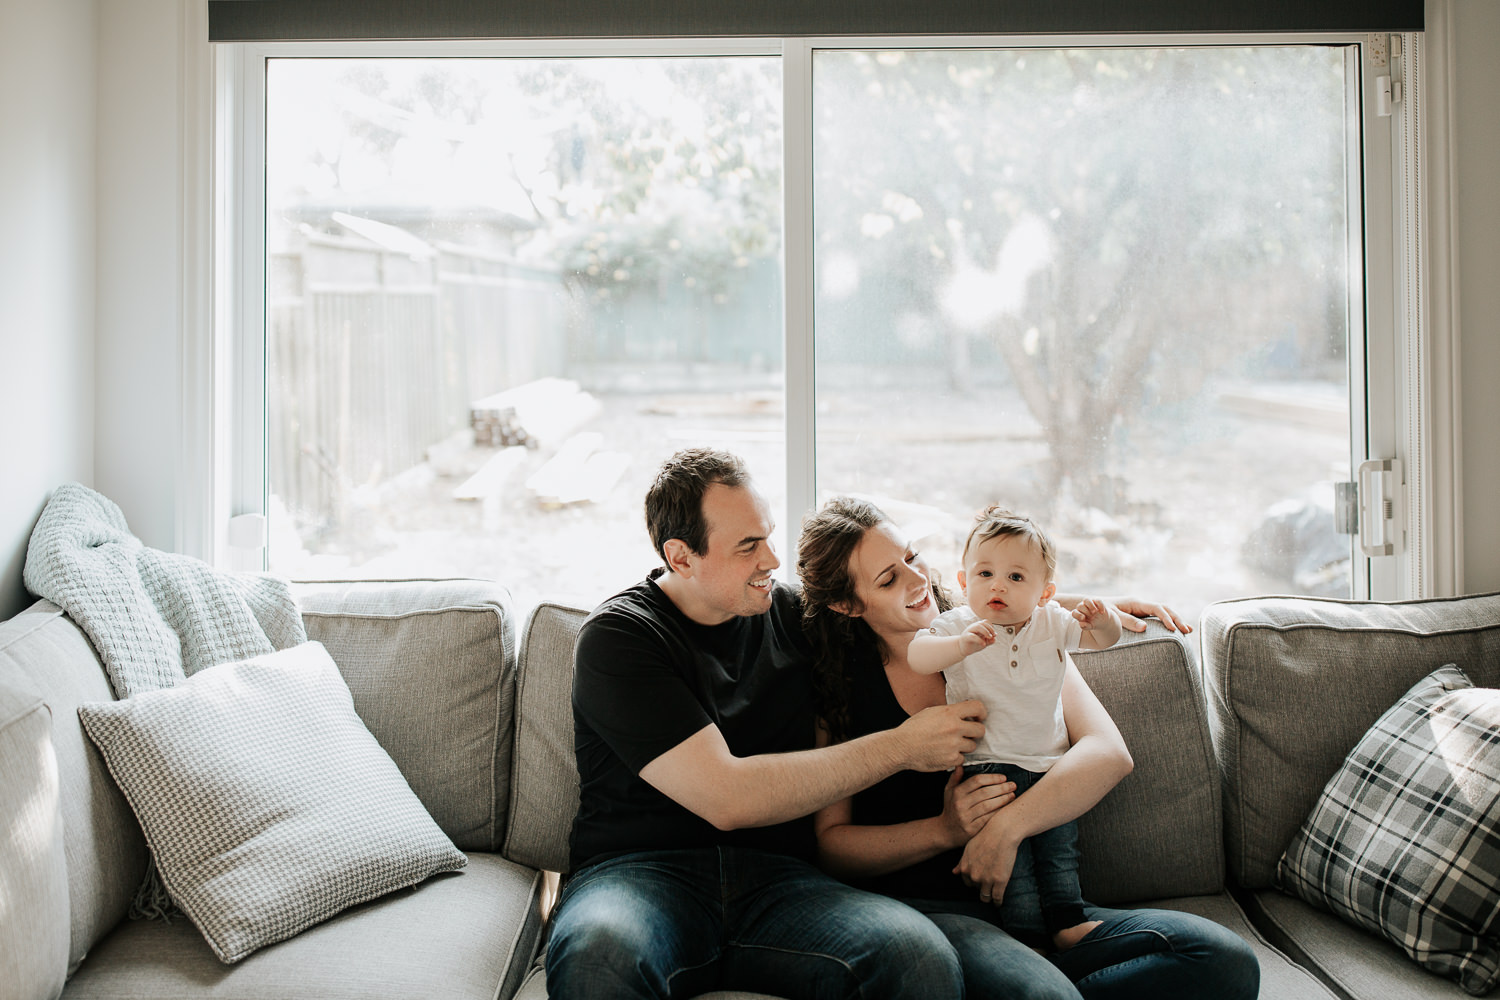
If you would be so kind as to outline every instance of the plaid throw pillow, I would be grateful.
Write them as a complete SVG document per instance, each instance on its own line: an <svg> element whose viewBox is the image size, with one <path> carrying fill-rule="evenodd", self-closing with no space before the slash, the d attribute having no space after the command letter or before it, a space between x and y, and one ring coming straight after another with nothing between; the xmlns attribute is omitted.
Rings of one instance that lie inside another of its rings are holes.
<svg viewBox="0 0 1500 1000"><path fill-rule="evenodd" d="M233 963L265 945L288 938L352 906L465 865L467 860L430 817L393 762L356 715L348 688L321 643L311 642L251 660L205 668L174 688L144 692L118 702L81 704L78 715L137 816L165 886L222 962Z"/></svg>
<svg viewBox="0 0 1500 1000"><path fill-rule="evenodd" d="M1319 800L1279 862L1276 882L1282 890L1391 940L1429 970L1456 981L1471 995L1487 994L1500 976L1500 751L1500 690L1476 689L1458 668L1449 664L1417 683L1371 727L1327 784Z"/></svg>

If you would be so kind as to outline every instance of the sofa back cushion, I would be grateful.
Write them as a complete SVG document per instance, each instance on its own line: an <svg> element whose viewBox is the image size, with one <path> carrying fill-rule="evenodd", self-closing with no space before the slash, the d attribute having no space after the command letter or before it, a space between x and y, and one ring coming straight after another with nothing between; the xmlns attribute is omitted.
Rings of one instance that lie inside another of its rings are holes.
<svg viewBox="0 0 1500 1000"><path fill-rule="evenodd" d="M0 685L37 697L50 713L52 747L55 755L68 893L52 908L25 911L25 921L60 922L69 938L67 969L70 974L94 944L123 918L146 870L148 854L139 825L97 750L82 730L77 711L79 703L112 700L113 694L100 660L83 632L56 605L41 600L19 615L0 624ZM31 767L33 763L6 759L4 767Z"/></svg>
<svg viewBox="0 0 1500 1000"><path fill-rule="evenodd" d="M511 784L511 823L503 854L510 860L541 869L566 872L569 864L569 838L579 799L571 704L574 647L586 610L546 602L534 609L523 634L518 687L518 719L514 757L517 769Z"/></svg>
<svg viewBox="0 0 1500 1000"><path fill-rule="evenodd" d="M1079 667L1121 729L1136 758L1135 772L1080 822L1084 887L1091 900L1102 903L1218 892L1224 883L1218 779L1195 665L1181 640L1156 626L1148 636L1102 653L1077 655ZM533 612L524 631L520 661L514 780L511 787L511 826L504 853L510 860L548 870L567 871L571 827L578 803L578 779L574 755L571 698L574 644L586 610L545 603Z"/></svg>
<svg viewBox="0 0 1500 1000"><path fill-rule="evenodd" d="M67 878L56 756L51 743L50 712L38 695L0 684L0 841L6 853L0 872L0 901L4 907L0 922L0 983L6 984L6 995L23 1000L50 1000L61 994L67 970L70 939Z"/></svg>
<svg viewBox="0 0 1500 1000"><path fill-rule="evenodd" d="M1188 644L1153 621L1144 636L1127 632L1119 644L1105 651L1073 654L1080 671L1120 730L1134 761L1134 771L1079 821L1080 878L1086 899L1102 904L1214 893L1223 890L1225 877L1218 778L1197 667Z"/></svg>
<svg viewBox="0 0 1500 1000"><path fill-rule="evenodd" d="M409 580L295 584L309 638L323 643L349 686L357 713L397 766L438 826L462 850L497 851L505 837L514 733L516 648L514 615L509 591L494 582L470 580Z"/></svg>
<svg viewBox="0 0 1500 1000"><path fill-rule="evenodd" d="M1367 729L1416 682L1443 664L1454 663L1480 687L1500 686L1500 594L1474 597L1382 604L1303 598L1259 598L1211 604L1202 617L1201 640L1215 747L1223 777L1225 837L1229 875L1251 890L1272 886L1277 862L1331 777Z"/></svg>

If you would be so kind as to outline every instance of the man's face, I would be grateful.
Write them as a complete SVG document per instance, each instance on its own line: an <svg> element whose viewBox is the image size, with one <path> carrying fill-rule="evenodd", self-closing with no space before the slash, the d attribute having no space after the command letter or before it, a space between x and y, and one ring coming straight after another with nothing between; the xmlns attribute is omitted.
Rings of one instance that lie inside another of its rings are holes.
<svg viewBox="0 0 1500 1000"><path fill-rule="evenodd" d="M770 538L774 525L768 504L754 487L732 487L712 483L704 494L703 511L708 528L706 552L702 555L691 555L692 573L689 581L701 601L701 606L720 622L734 617L759 614L768 610L771 602L771 573L780 565Z"/></svg>

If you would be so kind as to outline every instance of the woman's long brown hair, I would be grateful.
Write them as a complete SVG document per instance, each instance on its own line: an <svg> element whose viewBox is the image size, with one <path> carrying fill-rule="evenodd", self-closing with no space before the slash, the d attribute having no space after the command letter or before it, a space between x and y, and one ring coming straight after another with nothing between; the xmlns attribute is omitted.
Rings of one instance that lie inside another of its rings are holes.
<svg viewBox="0 0 1500 1000"><path fill-rule="evenodd" d="M798 548L797 572L802 588L803 624L813 650L813 682L815 706L834 743L850 738L850 708L855 665L863 658L877 657L883 663L890 651L863 619L833 610L836 605L856 613L861 610L850 566L853 552L869 530L890 520L877 506L861 499L843 496L832 498L803 521ZM952 601L934 579L933 592L940 610L947 610Z"/></svg>

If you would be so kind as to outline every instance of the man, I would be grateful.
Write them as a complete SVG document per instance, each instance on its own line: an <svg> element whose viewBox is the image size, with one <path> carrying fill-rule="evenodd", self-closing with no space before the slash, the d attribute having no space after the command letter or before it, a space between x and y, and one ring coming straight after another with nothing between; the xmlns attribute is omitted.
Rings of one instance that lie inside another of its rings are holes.
<svg viewBox="0 0 1500 1000"><path fill-rule="evenodd" d="M770 577L779 564L770 540L773 524L768 507L737 456L693 448L669 458L645 499L648 530L666 568L606 601L585 622L578 640L573 702L582 799L571 842L574 873L563 890L548 946L547 982L553 998L689 997L716 989L740 989L793 997L960 997L962 976L953 949L925 918L896 901L850 888L813 868L814 840L809 814L902 769L938 770L956 766L983 732L978 702L927 709L896 730L815 749L808 657L796 594Z"/></svg>

